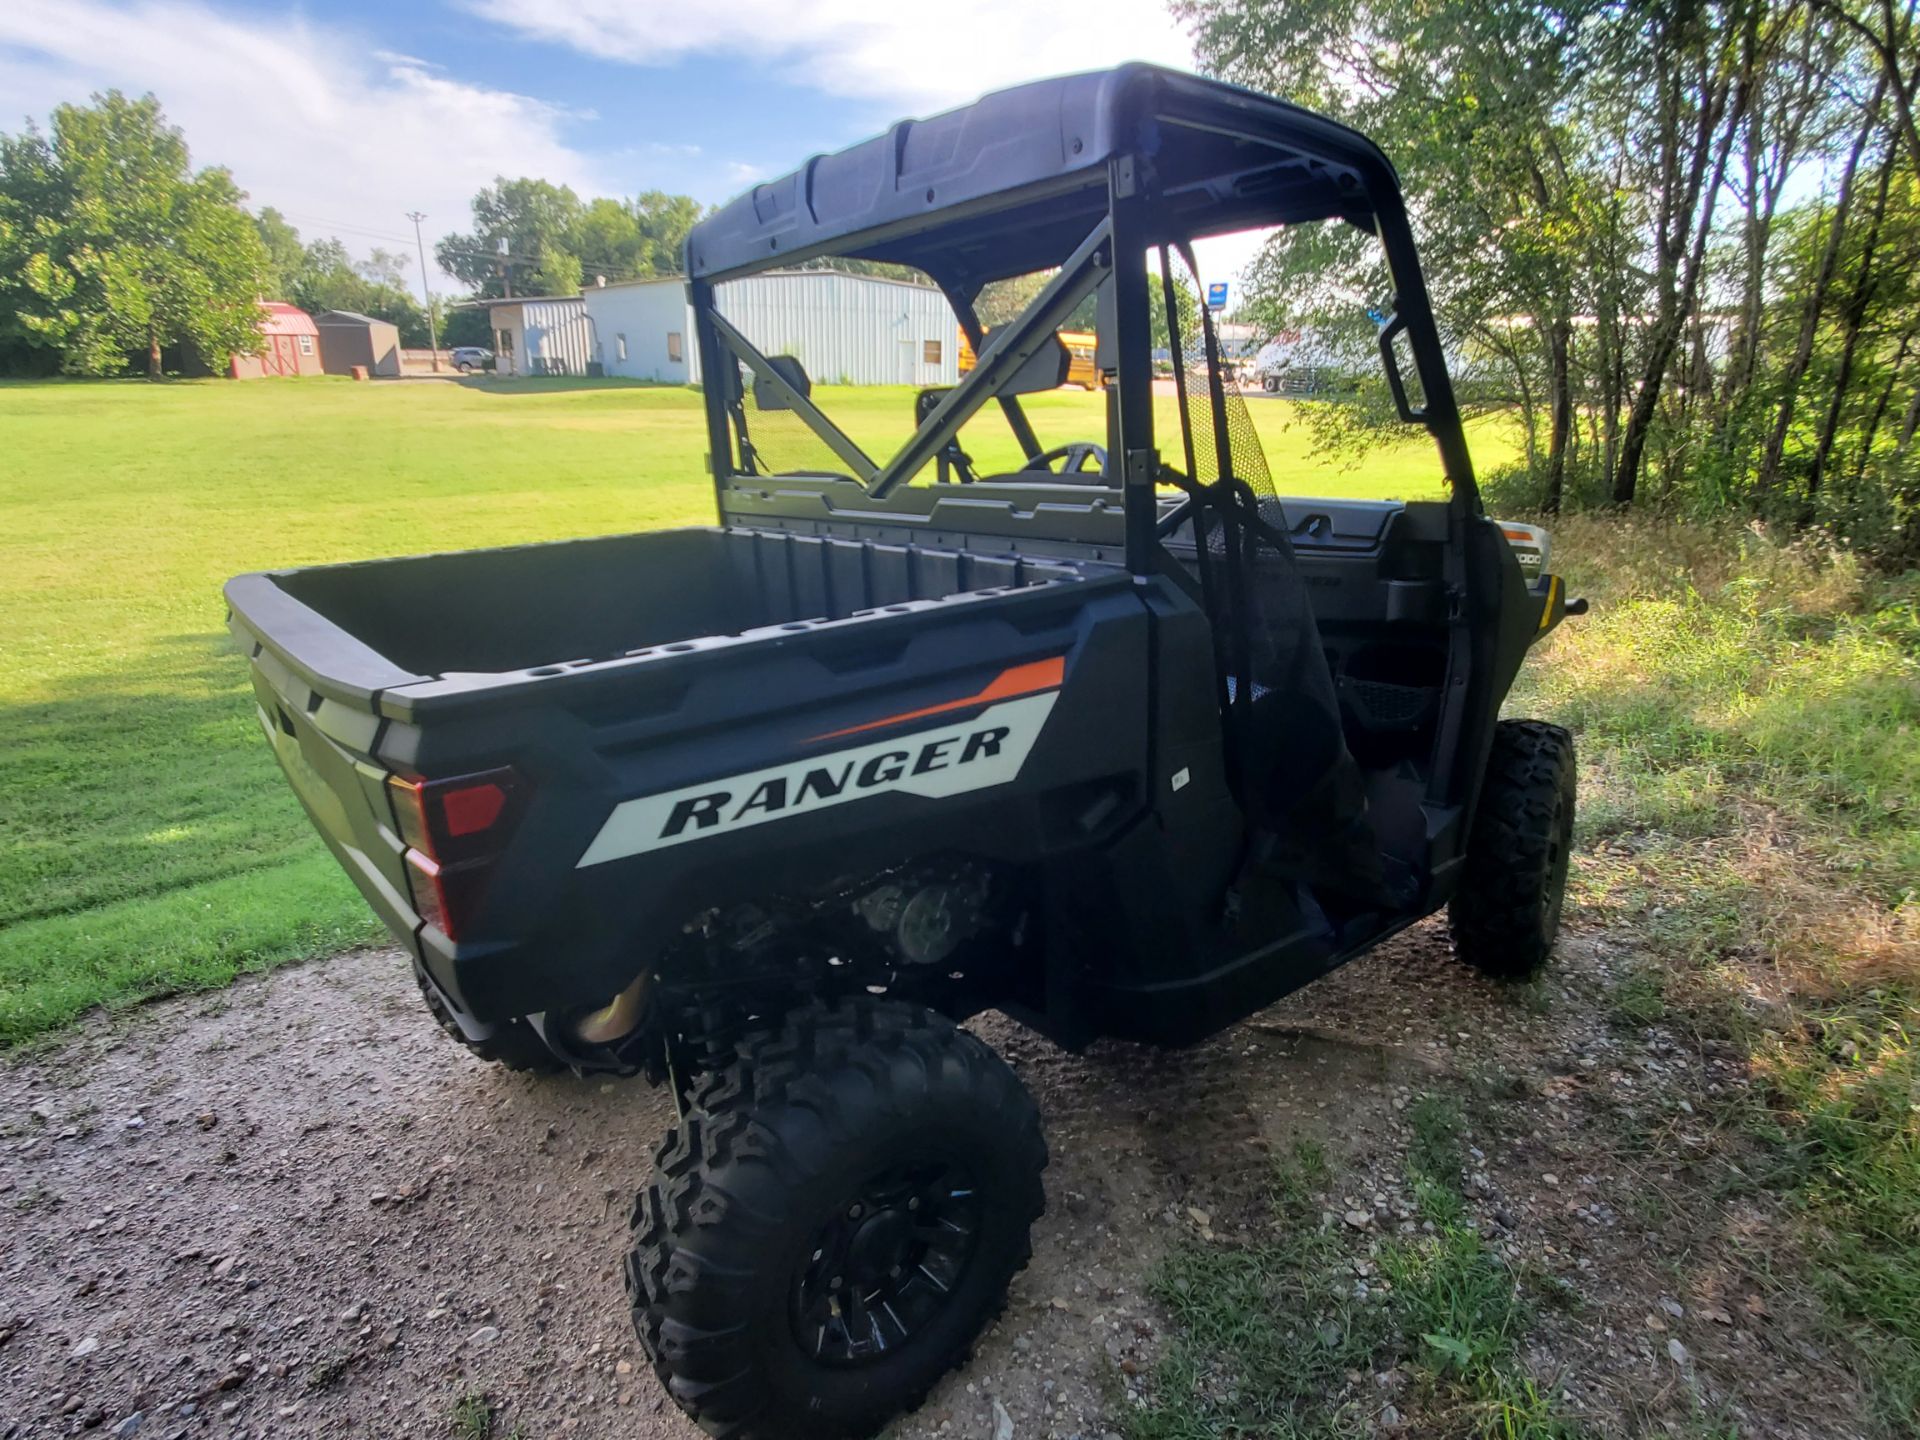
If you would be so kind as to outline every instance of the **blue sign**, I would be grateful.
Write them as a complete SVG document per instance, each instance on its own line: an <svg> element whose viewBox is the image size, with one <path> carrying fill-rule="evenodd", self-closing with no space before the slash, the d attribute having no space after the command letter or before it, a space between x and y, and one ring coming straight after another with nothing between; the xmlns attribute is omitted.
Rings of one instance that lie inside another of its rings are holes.
<svg viewBox="0 0 1920 1440"><path fill-rule="evenodd" d="M1221 310L1226 307L1228 292L1228 282L1216 282L1209 284L1207 291L1207 306L1213 310Z"/></svg>

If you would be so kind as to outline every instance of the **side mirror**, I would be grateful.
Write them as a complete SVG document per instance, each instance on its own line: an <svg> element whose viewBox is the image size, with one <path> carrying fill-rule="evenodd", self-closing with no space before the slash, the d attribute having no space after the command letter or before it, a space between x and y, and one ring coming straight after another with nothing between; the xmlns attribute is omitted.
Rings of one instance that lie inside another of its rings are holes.
<svg viewBox="0 0 1920 1440"><path fill-rule="evenodd" d="M1003 395L1038 393L1056 389L1067 383L1071 364L1071 354L1056 333L1039 346L1007 384L1000 387L997 393ZM983 337L981 364L991 355L994 343L994 331L988 331Z"/></svg>
<svg viewBox="0 0 1920 1440"><path fill-rule="evenodd" d="M810 398L811 382L801 362L795 357L788 355L769 357L769 365L791 390L804 398ZM786 410L792 408L786 395L779 386L769 384L764 377L756 375L753 392L756 406L760 411Z"/></svg>

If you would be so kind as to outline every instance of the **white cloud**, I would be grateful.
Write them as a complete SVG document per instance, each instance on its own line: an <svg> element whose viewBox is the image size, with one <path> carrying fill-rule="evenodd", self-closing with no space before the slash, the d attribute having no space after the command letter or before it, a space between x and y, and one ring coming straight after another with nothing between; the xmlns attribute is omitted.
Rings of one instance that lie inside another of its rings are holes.
<svg viewBox="0 0 1920 1440"><path fill-rule="evenodd" d="M170 119L185 131L196 165L225 165L255 206L279 207L307 237L337 233L352 251L412 244L407 210L425 210L428 239L470 224L469 198L497 174L533 174L591 193L601 192L592 163L561 137L573 113L540 99L461 82L424 62L378 50L359 36L292 17L240 19L186 0L146 0L122 7L94 0L5 0L0 6L1 129L15 129L21 119L108 88L157 93Z"/></svg>
<svg viewBox="0 0 1920 1440"><path fill-rule="evenodd" d="M985 91L1055 74L1099 68L1129 60L1146 60L1188 69L1194 64L1190 38L1171 16L1166 0L1111 0L1094 11L1027 0L954 0L936 9L908 4L885 8L866 0L737 0L690 23L681 0L461 0L471 11L528 37L561 44L600 58L647 66L668 66L696 56L734 56L769 66L796 85L915 109L922 114L973 99ZM1265 237L1250 233L1200 242L1197 248L1205 278L1237 280ZM786 168L733 161L723 167L727 180L742 187Z"/></svg>
<svg viewBox="0 0 1920 1440"><path fill-rule="evenodd" d="M472 12L532 38L563 44L601 58L646 65L669 65L694 55L734 55L772 66L793 84L847 96L932 108L966 101L985 91L1044 76L1141 59L1190 66L1192 46L1162 0L1110 0L1092 9L1024 0L956 0L938 7L909 4L876 5L870 0L740 0L690 16L682 0L462 0Z"/></svg>
<svg viewBox="0 0 1920 1440"><path fill-rule="evenodd" d="M0 0L0 131L106 88L155 93L188 138L196 164L228 166L255 207L276 206L309 238L334 234L357 254L411 246L410 209L425 210L427 239L467 227L471 195L498 174L541 176L588 194L624 193L615 172L636 154L683 159L702 157L699 144L655 141L591 158L565 137L592 117L550 101L461 81L430 61L379 47L376 39L293 16L239 15L189 0ZM469 8L517 32L629 63L666 66L694 56L733 55L767 64L797 84L926 113L1008 83L1135 58L1188 65L1191 50L1160 0L1111 0L1097 15L1020 0L954 0L932 25L911 5L884 12L863 0L740 0L689 25L684 6L662 0L462 0ZM715 170L733 188L765 178L797 155L773 165L715 158ZM1243 256L1207 256L1214 275L1236 273Z"/></svg>

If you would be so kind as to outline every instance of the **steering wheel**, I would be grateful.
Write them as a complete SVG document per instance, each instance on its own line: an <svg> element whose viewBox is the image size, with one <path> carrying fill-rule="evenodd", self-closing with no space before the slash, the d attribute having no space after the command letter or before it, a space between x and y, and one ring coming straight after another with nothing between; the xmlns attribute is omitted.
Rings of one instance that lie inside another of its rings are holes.
<svg viewBox="0 0 1920 1440"><path fill-rule="evenodd" d="M1045 451L1028 462L1028 468L1053 470L1056 462L1061 462L1058 473L1063 477L1080 477L1095 479L1103 475L1107 460L1107 453L1103 447L1092 442L1073 442Z"/></svg>

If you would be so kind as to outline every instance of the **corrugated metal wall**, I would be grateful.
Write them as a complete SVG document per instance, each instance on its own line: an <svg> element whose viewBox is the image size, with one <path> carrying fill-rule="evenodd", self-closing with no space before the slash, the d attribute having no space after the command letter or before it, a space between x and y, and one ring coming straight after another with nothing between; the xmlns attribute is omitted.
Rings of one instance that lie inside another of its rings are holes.
<svg viewBox="0 0 1920 1440"><path fill-rule="evenodd" d="M566 375L583 376L589 373L589 364L600 360L593 323L580 297L525 301L521 305L524 340L523 373L538 375Z"/></svg>
<svg viewBox="0 0 1920 1440"><path fill-rule="evenodd" d="M876 278L827 272L772 273L725 283L717 288L717 309L765 355L796 355L816 384L857 384L950 385L958 382L958 325L944 296L936 289Z"/></svg>

